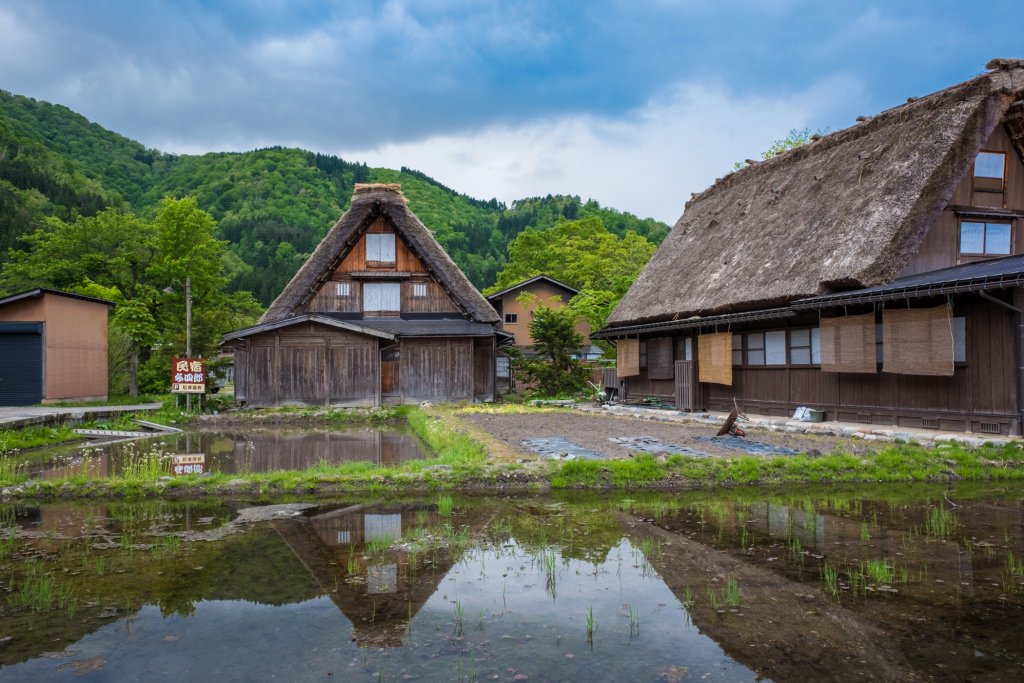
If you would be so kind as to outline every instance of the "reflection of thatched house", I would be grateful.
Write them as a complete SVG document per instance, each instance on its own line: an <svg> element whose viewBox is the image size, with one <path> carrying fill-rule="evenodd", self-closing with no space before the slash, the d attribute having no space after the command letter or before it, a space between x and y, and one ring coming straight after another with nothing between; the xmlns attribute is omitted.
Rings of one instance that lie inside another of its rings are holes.
<svg viewBox="0 0 1024 683"><path fill-rule="evenodd" d="M365 560L367 545L375 540L400 539L411 529L422 526L436 534L439 521L435 506L400 504L376 505L357 505L311 516L277 520L271 523L313 578L353 625L353 639L361 646L400 646L409 622L436 591L441 581L453 565L461 559L461 551L441 545L413 561L407 551L392 549ZM488 524L493 514L481 514L477 511L468 521L470 533L481 531ZM350 567L355 569L359 580L353 581L349 575Z"/></svg>
<svg viewBox="0 0 1024 683"><path fill-rule="evenodd" d="M735 398L747 411L784 416L800 405L825 410L827 419L1002 433L1021 433L1022 390L1016 368L1024 365L1024 349L1016 331L1022 323L1024 260L1024 61L996 60L979 77L907 103L761 163L753 163L697 195L597 336L619 341L619 373L629 394L673 397L684 409L730 409Z"/></svg>
<svg viewBox="0 0 1024 683"><path fill-rule="evenodd" d="M497 314L408 207L398 185L357 185L348 211L339 220L255 326L224 335L223 347L235 353L235 398L255 406L288 403L372 405L423 400L462 400L493 398L496 340L508 336L496 330Z"/></svg>

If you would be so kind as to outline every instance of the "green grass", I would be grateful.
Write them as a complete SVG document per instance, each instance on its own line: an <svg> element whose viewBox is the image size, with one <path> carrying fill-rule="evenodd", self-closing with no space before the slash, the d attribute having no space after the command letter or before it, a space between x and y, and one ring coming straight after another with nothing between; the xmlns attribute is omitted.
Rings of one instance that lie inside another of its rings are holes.
<svg viewBox="0 0 1024 683"><path fill-rule="evenodd" d="M34 426L21 429L6 429L0 430L0 453L33 448L72 441L82 440L82 436L75 434L72 427L66 426Z"/></svg>
<svg viewBox="0 0 1024 683"><path fill-rule="evenodd" d="M158 481L167 471L158 454L141 451L127 471L101 478L83 471L58 479L34 480L12 492L18 498L117 496L199 496L224 493L269 494L318 492L331 493L409 491L496 490L694 488L726 486L822 484L972 480L983 481L1024 479L1024 448L1018 441L1001 447L989 445L974 449L951 444L929 449L915 444L896 444L879 452L860 455L840 452L819 456L802 455L769 457L748 456L721 458L674 455L663 457L642 453L626 459L516 462L500 454L492 458L473 430L460 421L451 407L439 406L426 409L363 411L338 420L393 420L401 415L433 453L431 457L385 468L368 462L320 463L306 470L262 473L209 474ZM26 484L19 455L0 455L0 486ZM331 413L322 409L285 408L251 412L253 423L276 420L282 415L310 416ZM955 532L955 518L929 520L935 538ZM164 414L169 420L188 417L170 407ZM228 481L242 479L246 484L244 489L224 486ZM458 408L458 412L493 410L493 407ZM515 410L528 412L536 409L513 406Z"/></svg>

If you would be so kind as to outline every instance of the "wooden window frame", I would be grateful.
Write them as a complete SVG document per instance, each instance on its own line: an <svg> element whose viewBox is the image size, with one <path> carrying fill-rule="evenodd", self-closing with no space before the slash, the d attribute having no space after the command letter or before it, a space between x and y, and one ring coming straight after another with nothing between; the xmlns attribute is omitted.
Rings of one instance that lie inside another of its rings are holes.
<svg viewBox="0 0 1024 683"><path fill-rule="evenodd" d="M365 236L366 262L367 267L392 267L396 266L397 260L397 236L393 233L367 233ZM370 244L371 238L383 240L387 238L391 238L391 260L370 259Z"/></svg>
<svg viewBox="0 0 1024 683"><path fill-rule="evenodd" d="M647 343L645 340L641 340L639 344L639 369L647 369Z"/></svg>
<svg viewBox="0 0 1024 683"><path fill-rule="evenodd" d="M504 313L504 324L518 324L518 313Z"/></svg>
<svg viewBox="0 0 1024 683"><path fill-rule="evenodd" d="M985 154L997 154L1003 156L1003 172L1001 177L977 176L977 155L972 162L972 191L977 192L984 192L998 194L1006 193L1009 156L1006 151L998 150L979 150L978 155ZM998 180L998 188L995 186Z"/></svg>
<svg viewBox="0 0 1024 683"><path fill-rule="evenodd" d="M412 297L418 299L427 298L428 294L428 288L427 283L412 283Z"/></svg>
<svg viewBox="0 0 1024 683"><path fill-rule="evenodd" d="M352 287L350 282L335 282L336 286L335 291L336 296L340 298L348 298L352 296Z"/></svg>
<svg viewBox="0 0 1024 683"><path fill-rule="evenodd" d="M974 219L966 217L961 217L958 223L958 253L960 256L975 257L994 257L1014 255L1015 228L1015 220L1000 220ZM990 225L1003 225L1008 226L1009 234L1009 250L1005 253L987 252L988 241L987 237L988 233L988 229ZM983 229L982 252L967 252L963 251L962 239L963 235L963 224L970 223L984 226Z"/></svg>
<svg viewBox="0 0 1024 683"><path fill-rule="evenodd" d="M821 333L818 331L818 361L814 362L814 334L819 328L811 327L809 328L794 328L786 330L785 346L786 350L786 367L799 368L817 368L821 366ZM798 349L807 351L808 362L798 362L793 359L793 352ZM793 332L807 332L807 344L796 344L793 340Z"/></svg>

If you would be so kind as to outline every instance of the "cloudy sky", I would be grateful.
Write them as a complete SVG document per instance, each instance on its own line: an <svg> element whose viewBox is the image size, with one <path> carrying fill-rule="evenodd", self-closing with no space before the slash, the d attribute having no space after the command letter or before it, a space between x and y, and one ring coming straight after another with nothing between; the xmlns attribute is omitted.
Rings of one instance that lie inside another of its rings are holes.
<svg viewBox="0 0 1024 683"><path fill-rule="evenodd" d="M859 114L871 114L978 74L991 57L1024 57L1024 5L1018 0L989 0L981 13L966 0L888 0L876 3L827 0L583 0L556 2L465 0L316 0L0 0L0 88L68 106L106 127L160 150L181 153L250 149L270 145L297 146L375 165L415 167L467 195L505 200L547 193L576 194L624 210L674 223L691 192L700 191L739 160L753 157L792 128L844 128Z"/></svg>

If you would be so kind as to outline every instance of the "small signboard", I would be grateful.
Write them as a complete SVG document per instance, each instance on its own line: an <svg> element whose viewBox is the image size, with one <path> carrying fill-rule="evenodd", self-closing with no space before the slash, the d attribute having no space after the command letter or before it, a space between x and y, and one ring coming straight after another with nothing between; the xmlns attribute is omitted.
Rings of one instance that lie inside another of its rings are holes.
<svg viewBox="0 0 1024 683"><path fill-rule="evenodd" d="M180 358L174 358L172 362L172 380L171 393L201 394L205 393L206 377L206 368L202 359Z"/></svg>
<svg viewBox="0 0 1024 683"><path fill-rule="evenodd" d="M197 454L176 454L171 456L172 472L176 475L201 474L205 471L205 453L199 453Z"/></svg>

